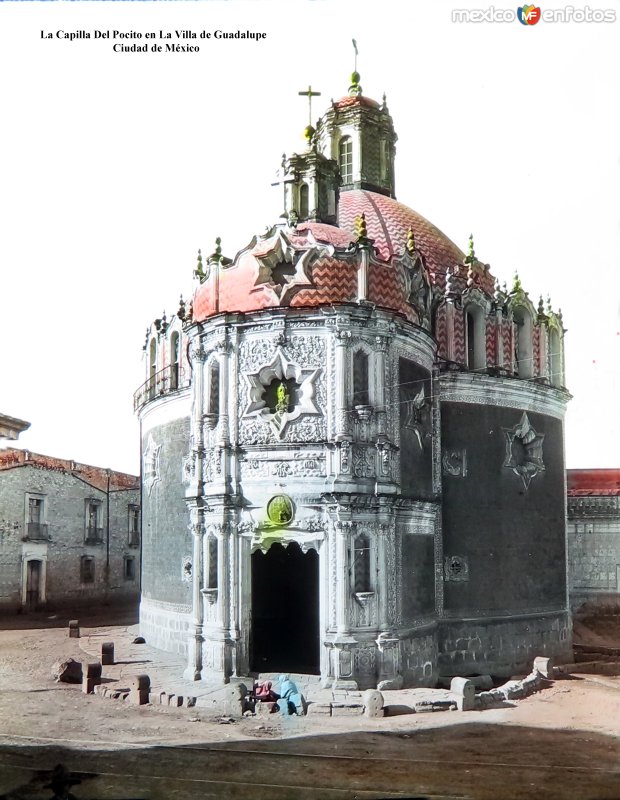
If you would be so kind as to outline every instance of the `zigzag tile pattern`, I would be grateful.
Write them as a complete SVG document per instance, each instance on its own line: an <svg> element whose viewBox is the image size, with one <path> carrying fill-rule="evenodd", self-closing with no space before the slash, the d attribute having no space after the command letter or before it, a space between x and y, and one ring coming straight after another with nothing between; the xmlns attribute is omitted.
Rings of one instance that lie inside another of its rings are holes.
<svg viewBox="0 0 620 800"><path fill-rule="evenodd" d="M406 300L406 283L403 269L400 265L385 266L373 264L369 268L368 290L369 300L379 306L398 311L411 321L418 322L417 314Z"/></svg>
<svg viewBox="0 0 620 800"><path fill-rule="evenodd" d="M462 313L457 313L454 317L454 361L458 362L462 364L466 364L465 333L464 317Z"/></svg>
<svg viewBox="0 0 620 800"><path fill-rule="evenodd" d="M543 374L541 367L540 337L540 328L538 325L534 325L532 335L533 374L538 375Z"/></svg>
<svg viewBox="0 0 620 800"><path fill-rule="evenodd" d="M355 239L355 218L365 213L368 237L373 240L377 259L387 263L370 263L368 275L368 299L378 306L396 311L411 321L418 322L416 313L407 301L407 282L403 267L388 262L403 254L409 228L413 230L417 247L424 257L432 279L445 285L445 269L462 261L465 255L442 232L420 215L393 199L366 190L349 190L340 194L339 227L309 222L299 224L288 239L294 248L305 248L318 241L344 251ZM357 264L346 258L323 256L313 263L310 270L313 287L300 289L294 294L288 293L284 302L280 301L281 289L267 282L257 283L259 272L255 256L270 253L271 241L257 242L253 251L243 251L232 265L217 270L212 268L208 279L197 289L194 299L194 320L199 321L219 312L244 312L288 305L295 307L314 307L326 304L357 301Z"/></svg>
<svg viewBox="0 0 620 800"><path fill-rule="evenodd" d="M443 306L438 309L436 317L436 333L435 333L438 345L438 354L440 357L447 358L447 326L445 306Z"/></svg>
<svg viewBox="0 0 620 800"><path fill-rule="evenodd" d="M290 307L312 307L325 304L353 302L357 302L357 264L328 257L316 260L312 267L311 277L316 289L303 289L293 296L290 302Z"/></svg>
<svg viewBox="0 0 620 800"><path fill-rule="evenodd" d="M413 230L417 247L424 256L427 267L439 285L444 286L446 268L462 262L465 256L457 246L435 226L419 214L398 201L376 193L364 190L349 190L340 194L338 218L340 228L345 229L354 237L356 217L365 214L368 237L373 240L380 258L387 261L394 255L400 255L404 252L409 227Z"/></svg>
<svg viewBox="0 0 620 800"><path fill-rule="evenodd" d="M513 329L512 331L513 326L511 322L505 321L502 324L502 336L504 351L504 368L511 372L513 369Z"/></svg>
<svg viewBox="0 0 620 800"><path fill-rule="evenodd" d="M496 330L496 321L492 318L488 318L486 322L486 363L487 367L493 367L496 363L496 338L495 334Z"/></svg>

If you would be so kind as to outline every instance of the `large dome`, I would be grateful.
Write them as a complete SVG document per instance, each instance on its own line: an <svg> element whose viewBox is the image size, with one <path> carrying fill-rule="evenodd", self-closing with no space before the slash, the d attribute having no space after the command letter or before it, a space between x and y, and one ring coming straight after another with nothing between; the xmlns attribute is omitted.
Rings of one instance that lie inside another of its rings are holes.
<svg viewBox="0 0 620 800"><path fill-rule="evenodd" d="M464 254L443 232L425 218L405 205L393 199L377 193L363 190L353 190L341 193L339 207L339 226L350 233L354 232L356 217L364 213L369 238L373 240L380 259L389 260L392 256L402 254L407 239L408 229L413 230L417 247L424 257L426 265L435 279L444 274L448 266L454 266L463 262ZM443 286L444 278L440 279Z"/></svg>
<svg viewBox="0 0 620 800"><path fill-rule="evenodd" d="M355 220L363 214L366 222L367 236L373 243L375 256L369 270L369 301L402 314L412 321L418 321L408 299L408 285L404 269L397 259L404 253L409 229L413 231L416 247L423 257L432 281L444 287L446 268L462 264L465 254L436 227L422 216L396 200L368 190L355 189L341 192L338 213L339 226L315 222L301 222L294 228L277 228L241 251L230 265L215 268L211 264L206 278L196 292L194 299L194 319L199 321L219 312L245 312L273 307L313 307L335 303L357 302L357 264L343 252L357 239ZM299 255L314 246L317 252L312 259L304 260Z"/></svg>

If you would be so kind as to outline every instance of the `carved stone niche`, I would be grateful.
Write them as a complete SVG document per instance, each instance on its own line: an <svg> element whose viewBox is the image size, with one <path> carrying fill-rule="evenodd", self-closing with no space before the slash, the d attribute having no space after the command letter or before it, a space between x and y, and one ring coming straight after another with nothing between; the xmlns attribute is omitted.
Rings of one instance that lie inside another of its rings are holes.
<svg viewBox="0 0 620 800"><path fill-rule="evenodd" d="M368 405L355 405L355 413L358 419L362 422L366 423L370 422L373 416L374 410L372 406Z"/></svg>
<svg viewBox="0 0 620 800"><path fill-rule="evenodd" d="M452 556L446 556L444 563L444 573L446 581L457 582L465 582L469 580L469 568L468 559L463 556L454 555Z"/></svg>
<svg viewBox="0 0 620 800"><path fill-rule="evenodd" d="M533 477L545 471L543 460L543 446L544 434L538 434L532 426L526 412L523 412L520 421L511 429L503 429L505 435L506 453L503 467L509 468L521 478L525 492L528 488Z"/></svg>
<svg viewBox="0 0 620 800"><path fill-rule="evenodd" d="M447 449L443 451L442 460L443 476L467 477L467 454L465 449L455 450Z"/></svg>
<svg viewBox="0 0 620 800"><path fill-rule="evenodd" d="M218 592L218 588L208 588L206 589L201 589L201 594L205 599L209 605L213 605L217 602Z"/></svg>
<svg viewBox="0 0 620 800"><path fill-rule="evenodd" d="M244 412L244 417L257 417L269 424L278 437L282 437L288 424L299 418L302 414L311 415L322 415L316 401L316 384L322 369L303 369L298 365L288 360L279 347L270 362L264 364L253 372L247 373L246 377L250 387L250 400ZM272 406L269 402L269 392L276 383L277 387ZM290 394L293 386L294 396Z"/></svg>
<svg viewBox="0 0 620 800"><path fill-rule="evenodd" d="M359 605L364 609L366 609L367 605L375 593L372 591L367 591L365 592L355 592L354 596Z"/></svg>

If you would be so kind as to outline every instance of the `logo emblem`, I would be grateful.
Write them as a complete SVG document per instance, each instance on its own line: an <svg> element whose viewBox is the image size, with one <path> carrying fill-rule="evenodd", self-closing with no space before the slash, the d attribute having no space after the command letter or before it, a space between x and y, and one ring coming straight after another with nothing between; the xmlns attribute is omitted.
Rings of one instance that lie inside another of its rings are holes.
<svg viewBox="0 0 620 800"><path fill-rule="evenodd" d="M541 17L541 8L533 5L525 5L517 9L518 20L524 25L532 26L538 23Z"/></svg>

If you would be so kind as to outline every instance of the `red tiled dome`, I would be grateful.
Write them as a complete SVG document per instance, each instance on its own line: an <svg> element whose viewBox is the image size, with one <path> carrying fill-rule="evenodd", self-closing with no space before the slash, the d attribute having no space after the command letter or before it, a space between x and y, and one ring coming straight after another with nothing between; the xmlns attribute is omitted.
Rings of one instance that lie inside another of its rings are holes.
<svg viewBox="0 0 620 800"><path fill-rule="evenodd" d="M403 255L409 228L413 230L417 248L423 255L432 280L444 286L446 268L463 263L464 253L437 228L413 210L391 198L365 190L349 190L341 193L339 205L339 228L322 223L301 222L294 231L285 233L293 249L306 248L314 242L324 243L343 250L356 239L355 218L365 214L368 239L374 240L377 258L386 264L372 264L369 271L368 299L378 306L391 309L416 322L418 318L407 300L407 281L402 266L392 263L392 257ZM285 289L262 274L259 259L265 259L273 248L277 233L239 254L232 265L220 268L218 281L213 270L208 279L197 289L194 299L194 319L199 322L218 312L233 311L245 312L273 307L301 308L357 301L357 268L350 258L325 253L313 261L308 272L298 273Z"/></svg>
<svg viewBox="0 0 620 800"><path fill-rule="evenodd" d="M362 190L350 190L340 194L339 211L339 226L351 234L355 231L355 217L365 214L368 237L373 240L381 259L388 260L394 255L400 255L404 251L409 227L413 230L417 247L424 256L427 268L433 273L444 274L447 267L462 263L465 255L446 235L424 217L398 201L378 193Z"/></svg>

